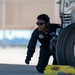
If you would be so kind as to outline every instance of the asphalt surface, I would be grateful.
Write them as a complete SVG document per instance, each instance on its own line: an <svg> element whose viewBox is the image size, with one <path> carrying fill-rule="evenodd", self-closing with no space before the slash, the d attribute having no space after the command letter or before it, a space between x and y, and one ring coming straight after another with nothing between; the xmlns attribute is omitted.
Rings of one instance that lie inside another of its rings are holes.
<svg viewBox="0 0 75 75"><path fill-rule="evenodd" d="M37 48L34 54L32 59L31 60L30 64L28 65L26 65L24 61L25 61L26 54L27 50L26 48L22 48L18 47L14 48L13 47L11 48L4 48L6 49L0 48L0 75L45 75L42 73L38 73L36 69L36 66L38 61L39 53L39 49ZM50 65L52 62L52 57L49 62Z"/></svg>
<svg viewBox="0 0 75 75"><path fill-rule="evenodd" d="M0 75L45 75L42 73L38 73L36 70L35 66L33 65L23 65L11 64L0 64Z"/></svg>

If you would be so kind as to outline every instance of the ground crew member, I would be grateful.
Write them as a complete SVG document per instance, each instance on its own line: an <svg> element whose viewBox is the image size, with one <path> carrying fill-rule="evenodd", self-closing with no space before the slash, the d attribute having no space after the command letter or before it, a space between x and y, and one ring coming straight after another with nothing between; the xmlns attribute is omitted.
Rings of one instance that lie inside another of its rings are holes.
<svg viewBox="0 0 75 75"><path fill-rule="evenodd" d="M37 41L37 40L41 43L39 57L38 63L36 67L37 71L41 73L43 73L46 66L47 66L50 56L51 56L52 54L54 59L53 64L57 64L56 57L55 56L55 52L51 53L50 48L50 40L54 37L56 33L56 29L60 27L58 24L51 24L50 21L50 17L49 19L48 15L44 14L42 14L38 16L37 19L37 23L36 23L38 27L33 31L31 38L28 45L27 55L25 61L26 64L30 64L29 63L31 59L32 56L33 58L33 54L34 54Z"/></svg>

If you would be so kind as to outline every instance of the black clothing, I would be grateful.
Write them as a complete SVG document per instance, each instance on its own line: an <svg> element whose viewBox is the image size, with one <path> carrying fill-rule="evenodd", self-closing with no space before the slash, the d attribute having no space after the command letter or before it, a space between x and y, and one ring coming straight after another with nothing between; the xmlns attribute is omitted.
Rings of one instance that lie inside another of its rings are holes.
<svg viewBox="0 0 75 75"><path fill-rule="evenodd" d="M49 49L49 47L44 46L40 46L40 52L39 59L38 63L36 67L38 71L39 72L43 72L48 63L50 55L51 55Z"/></svg>
<svg viewBox="0 0 75 75"><path fill-rule="evenodd" d="M50 24L49 31L45 33L43 33L43 32L38 30L38 28L36 28L33 32L30 40L28 46L27 57L31 59L31 56L32 58L34 51L35 53L35 49L37 41L38 40L41 44L40 49L39 60L37 65L36 68L38 71L39 72L43 72L45 68L48 63L49 59L50 56L53 55L55 60L54 61L53 63L55 64L56 63L57 64L55 56L55 54L51 54L50 49L49 45L50 47L50 40L54 37L56 33L56 29L61 27L57 24Z"/></svg>

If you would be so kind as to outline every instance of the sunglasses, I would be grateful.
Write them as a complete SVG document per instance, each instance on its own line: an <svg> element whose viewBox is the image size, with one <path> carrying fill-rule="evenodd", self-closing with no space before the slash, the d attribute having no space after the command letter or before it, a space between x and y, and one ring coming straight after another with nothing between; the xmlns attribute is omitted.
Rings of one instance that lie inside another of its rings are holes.
<svg viewBox="0 0 75 75"><path fill-rule="evenodd" d="M36 22L37 25L42 25L46 23L42 23Z"/></svg>

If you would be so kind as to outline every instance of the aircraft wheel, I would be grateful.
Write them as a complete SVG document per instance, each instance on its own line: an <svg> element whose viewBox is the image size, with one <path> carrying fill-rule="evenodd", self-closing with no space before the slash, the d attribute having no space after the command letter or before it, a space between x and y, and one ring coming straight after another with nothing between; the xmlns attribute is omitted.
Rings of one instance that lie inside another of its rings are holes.
<svg viewBox="0 0 75 75"><path fill-rule="evenodd" d="M72 24L68 26L62 30L57 41L56 52L56 58L59 65L68 65L75 66L75 23Z"/></svg>

